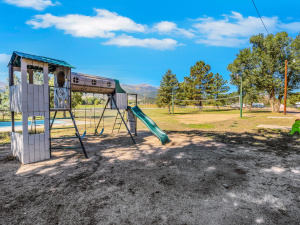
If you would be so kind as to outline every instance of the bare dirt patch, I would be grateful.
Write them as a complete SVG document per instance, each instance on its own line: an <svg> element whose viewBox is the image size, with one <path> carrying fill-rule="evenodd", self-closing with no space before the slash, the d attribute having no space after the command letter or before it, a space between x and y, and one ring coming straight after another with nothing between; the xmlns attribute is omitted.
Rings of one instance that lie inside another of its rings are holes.
<svg viewBox="0 0 300 225"><path fill-rule="evenodd" d="M27 165L23 165L9 157L9 145L0 147L0 224L193 224L299 224L300 200L300 167L299 142L298 138L273 131L264 131L253 133L223 133L195 131L169 132L171 143L162 147L158 140L147 131L142 131L136 139L137 145L132 145L131 139L124 133L114 136L90 137L84 140L90 158L86 160L80 152L68 151L54 151L51 160ZM76 144L72 142L61 142L65 145Z"/></svg>
<svg viewBox="0 0 300 225"><path fill-rule="evenodd" d="M197 114L193 116L189 115L180 115L176 116L176 117L180 123L185 124L195 124L208 123L215 122L224 121L236 118L238 118L238 115L234 114L207 114L203 115L199 114Z"/></svg>

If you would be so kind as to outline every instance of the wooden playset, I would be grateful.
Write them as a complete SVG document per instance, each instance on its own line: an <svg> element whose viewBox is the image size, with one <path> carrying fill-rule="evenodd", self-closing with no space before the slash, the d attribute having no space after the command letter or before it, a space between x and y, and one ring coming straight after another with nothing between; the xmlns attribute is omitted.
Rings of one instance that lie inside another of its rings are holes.
<svg viewBox="0 0 300 225"><path fill-rule="evenodd" d="M96 93L108 95L108 99L95 131L96 134L104 114L105 108L110 107L117 110L119 118L126 128L134 143L135 143L132 133L136 134L136 118L140 118L152 132L155 135L161 140L162 144L168 143L169 139L165 133L157 127L155 123L141 111L137 106L133 108L128 107L128 94L122 89L118 80L80 73L76 73L71 71L74 67L64 61L15 51L12 56L8 66L9 74L10 108L12 119L11 146L13 154L24 164L40 161L51 158L51 150L57 147L51 147L51 140L56 139L73 138L77 138L85 157L89 157L88 156L74 118L72 111L72 92ZM76 134L74 137L67 137L51 138L51 130L65 128L53 128L54 119L68 119L72 120L73 126L65 129L74 129ZM34 118L38 116L44 117L44 133L31 133L28 128L28 124L29 118ZM22 133L16 132L14 124L15 113L22 113ZM34 84L33 74L35 70L43 73L43 84ZM20 84L15 84L14 75L15 71L19 71L21 75ZM70 117L58 118L56 116L59 111L69 112ZM54 86L49 85L48 74L53 74L54 78ZM120 110L127 110L127 123L126 123ZM54 112L53 118L50 118L50 112ZM77 148L75 147L59 147L59 149L66 148Z"/></svg>

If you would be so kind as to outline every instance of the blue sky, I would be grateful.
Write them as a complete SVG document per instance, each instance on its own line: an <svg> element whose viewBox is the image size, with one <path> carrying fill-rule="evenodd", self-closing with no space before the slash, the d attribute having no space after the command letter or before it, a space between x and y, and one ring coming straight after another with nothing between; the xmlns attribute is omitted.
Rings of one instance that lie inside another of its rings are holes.
<svg viewBox="0 0 300 225"><path fill-rule="evenodd" d="M211 65L212 71L222 74L224 78L229 80L229 74L226 68L233 60L240 49L248 46L248 40L251 35L265 32L256 12L251 0L213 1L192 0L178 1L142 1L132 0L122 1L112 0L108 1L96 0L81 1L77 0L70 1L60 0L0 0L0 81L6 81L7 75L7 65L10 55L14 50L33 54L41 55L64 60L77 67L75 71L119 79L122 83L129 84L147 83L158 87L162 76L170 68L182 82L184 76L188 76L190 67L197 61L202 60ZM292 0L284 3L277 0L256 0L256 4L270 33L286 31L293 37L300 32L300 1Z"/></svg>

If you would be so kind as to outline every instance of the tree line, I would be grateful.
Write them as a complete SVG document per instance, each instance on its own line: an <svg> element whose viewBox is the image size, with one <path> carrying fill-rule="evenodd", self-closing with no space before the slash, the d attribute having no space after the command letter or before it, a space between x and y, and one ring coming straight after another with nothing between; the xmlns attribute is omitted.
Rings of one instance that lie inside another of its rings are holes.
<svg viewBox="0 0 300 225"><path fill-rule="evenodd" d="M170 110L172 103L172 98L175 99L175 104L181 105L194 104L198 104L200 111L204 100L211 99L217 99L226 97L229 95L227 93L229 89L227 82L219 73L212 73L210 65L205 63L204 61L197 61L195 65L190 68L190 75L184 78L184 82L179 82L175 73L174 75L169 68L163 77L160 83L160 87L157 94L156 103L158 107L163 107L167 106L170 114ZM221 101L216 101L213 104L217 105L225 103Z"/></svg>
<svg viewBox="0 0 300 225"><path fill-rule="evenodd" d="M289 36L287 32L280 32L276 34L270 34L266 36L262 34L254 35L249 40L249 47L240 50L233 62L228 65L227 69L230 73L230 83L236 86L239 93L242 83L242 91L243 101L249 103L250 107L255 102L267 96L272 112L278 112L284 97L285 81L285 60L288 60L287 81L288 85L287 92L291 103L300 101L300 93L294 93L299 88L300 80L300 34L294 38ZM179 83L175 75L169 69L162 79L158 93L156 103L160 107L168 107L170 113L170 108L172 104L172 90L177 100L198 100L199 107L203 104L203 100L208 99L216 99L221 97L227 97L229 89L227 82L220 74L211 72L211 67L203 61L198 61L195 65L191 67L189 76L184 78L183 82ZM220 104L222 103L216 100L215 104Z"/></svg>

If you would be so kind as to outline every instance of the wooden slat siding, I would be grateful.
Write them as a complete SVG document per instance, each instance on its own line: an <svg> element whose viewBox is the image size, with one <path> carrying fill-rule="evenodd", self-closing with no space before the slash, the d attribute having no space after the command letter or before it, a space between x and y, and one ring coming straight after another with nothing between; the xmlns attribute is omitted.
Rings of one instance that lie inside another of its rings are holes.
<svg viewBox="0 0 300 225"><path fill-rule="evenodd" d="M50 154L50 142L49 137L50 139L49 132L45 132L45 143L44 141L45 145L45 158L48 159L51 157Z"/></svg>
<svg viewBox="0 0 300 225"><path fill-rule="evenodd" d="M28 87L28 112L32 113L34 110L34 86L33 84L29 84Z"/></svg>
<svg viewBox="0 0 300 225"><path fill-rule="evenodd" d="M13 84L13 80L12 76L13 72L13 65L9 64L11 65L8 65L8 69L9 85L9 101L10 99L9 103L10 111L12 111L11 108L11 88L10 88Z"/></svg>
<svg viewBox="0 0 300 225"><path fill-rule="evenodd" d="M66 87L71 88L71 68L66 68L67 72L66 74L68 82L67 81ZM70 108L71 104L71 98L72 92L71 94L71 89L68 89L67 92L68 97L69 95L67 103L67 108Z"/></svg>
<svg viewBox="0 0 300 225"><path fill-rule="evenodd" d="M50 124L49 126L50 121L49 116L49 112L45 112L44 117L44 143L45 159L51 158L50 157L50 146L49 142L50 134Z"/></svg>
<svg viewBox="0 0 300 225"><path fill-rule="evenodd" d="M14 86L10 86L9 88L10 98L10 111L14 111L14 104L13 106L14 102Z"/></svg>
<svg viewBox="0 0 300 225"><path fill-rule="evenodd" d="M23 151L22 153L23 159L22 163L25 164L29 163L29 142L28 125L28 112L23 112L22 115L22 128L23 140Z"/></svg>
<svg viewBox="0 0 300 225"><path fill-rule="evenodd" d="M49 112L49 90L48 73L48 63L44 63L43 65L43 69L44 83L44 110L42 111Z"/></svg>
<svg viewBox="0 0 300 225"><path fill-rule="evenodd" d="M39 142L40 146L40 154L41 160L42 160L46 159L45 144L45 133L39 134L40 136L40 144Z"/></svg>
<svg viewBox="0 0 300 225"><path fill-rule="evenodd" d="M36 162L34 161L35 159L35 139L34 134L30 134L29 137L29 148L30 162Z"/></svg>
<svg viewBox="0 0 300 225"><path fill-rule="evenodd" d="M19 113L21 113L23 108L22 105L23 107L22 96L22 86L20 85L16 85L15 88L16 93L15 94L15 101L16 111Z"/></svg>
<svg viewBox="0 0 300 225"><path fill-rule="evenodd" d="M26 59L22 58L21 59L21 83L22 89L21 87L22 93L22 112L28 112L28 108L27 104L28 98L27 94L28 94L27 77L27 64Z"/></svg>
<svg viewBox="0 0 300 225"><path fill-rule="evenodd" d="M22 139L22 135L18 133L12 132L11 135L11 145L12 151L14 156L17 157L21 162L21 155L23 146Z"/></svg>
<svg viewBox="0 0 300 225"><path fill-rule="evenodd" d="M22 155L23 151L23 136L21 134L17 133L16 132L17 148L17 154L19 159L23 164L23 153Z"/></svg>
<svg viewBox="0 0 300 225"><path fill-rule="evenodd" d="M39 106L39 110L37 111L42 112L44 111L44 98L43 93L44 95L43 89L44 89L43 85L38 85L38 94L39 92L38 97L39 101L38 99L39 104L38 102Z"/></svg>
<svg viewBox="0 0 300 225"><path fill-rule="evenodd" d="M49 109L48 107L48 111L44 112L44 145L45 155L45 159L49 159L50 157L50 146L49 142L50 136L50 122L49 113Z"/></svg>
<svg viewBox="0 0 300 225"><path fill-rule="evenodd" d="M15 132L11 132L11 150L13 154L13 156L16 156L15 147Z"/></svg>
<svg viewBox="0 0 300 225"><path fill-rule="evenodd" d="M38 97L39 92L38 91L38 85L34 85L34 100L33 98L34 102L34 110L35 112L39 111L39 107L38 102L39 98Z"/></svg>
<svg viewBox="0 0 300 225"><path fill-rule="evenodd" d="M35 146L34 144L35 148L35 160L34 158L35 162L37 162L41 160L40 156L39 147L40 147L39 144L40 140L39 139L39 134L36 134L34 135L35 139Z"/></svg>

